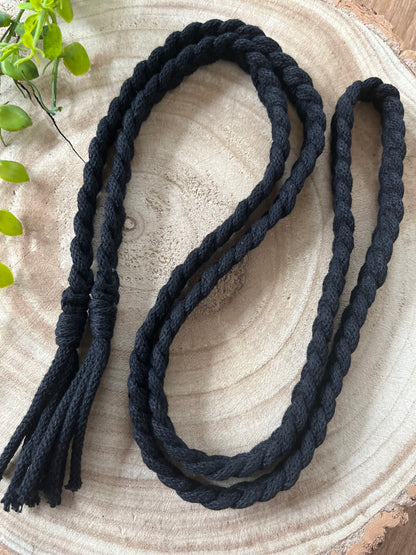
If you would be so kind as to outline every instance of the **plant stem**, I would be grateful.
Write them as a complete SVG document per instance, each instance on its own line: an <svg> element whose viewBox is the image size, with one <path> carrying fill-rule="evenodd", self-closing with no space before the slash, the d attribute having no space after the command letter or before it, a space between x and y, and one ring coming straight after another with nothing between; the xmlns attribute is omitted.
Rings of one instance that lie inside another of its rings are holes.
<svg viewBox="0 0 416 555"><path fill-rule="evenodd" d="M56 58L53 64L52 73L52 102L51 111L56 114L56 106L57 84L58 70L60 59L61 58Z"/></svg>
<svg viewBox="0 0 416 555"><path fill-rule="evenodd" d="M23 9L18 12L18 13L15 19L13 19L11 24L5 32L1 38L0 41L1 43L6 38L5 42L9 41L22 15L25 10Z"/></svg>
<svg viewBox="0 0 416 555"><path fill-rule="evenodd" d="M35 32L33 38L33 50L35 50L38 41L43 29L44 24L46 17L46 9L42 7L40 14L38 18L36 27Z"/></svg>
<svg viewBox="0 0 416 555"><path fill-rule="evenodd" d="M41 95L38 89L34 84L33 82L26 79L26 83L31 87L34 95L40 105L44 111L45 111L50 115L55 115L57 111L61 111L61 107L55 107L55 109L48 109L44 103L42 99Z"/></svg>

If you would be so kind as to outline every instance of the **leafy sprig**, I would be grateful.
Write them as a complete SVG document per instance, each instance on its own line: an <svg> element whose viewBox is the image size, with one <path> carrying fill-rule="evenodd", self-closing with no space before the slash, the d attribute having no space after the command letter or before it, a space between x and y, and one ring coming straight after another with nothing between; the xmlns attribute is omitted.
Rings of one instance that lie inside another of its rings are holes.
<svg viewBox="0 0 416 555"><path fill-rule="evenodd" d="M4 139L1 132L3 130L11 132L15 132L32 125L32 120L24 110L17 106L5 104L0 105L0 138L5 146ZM0 178L6 181L17 183L30 180L27 172L23 165L17 162L6 160L0 160ZM5 235L14 236L22 234L22 224L12 213L6 210L0 210L0 233ZM8 286L14 283L13 275L10 269L5 265L0 262L0 288Z"/></svg>
<svg viewBox="0 0 416 555"><path fill-rule="evenodd" d="M61 61L73 75L81 75L89 71L90 61L87 53L79 41L63 46L62 34L58 21L59 17L69 24L73 18L73 12L70 0L33 0L18 4L19 11L15 17L0 11L0 27L6 29L0 39L0 76L11 78L22 94L28 93L22 82L29 86L40 105L52 118L62 107L57 105L57 91L58 71ZM6 104L0 105L0 141L6 146L1 130L15 132L33 124L28 114L18 106ZM18 162L7 160L0 160L0 178L6 181L17 183L28 181L29 177L25 167ZM37 86L32 82L39 77L42 59L47 61L40 73L44 74L48 67L52 64L51 79L51 107L47 107ZM8 210L0 210L0 233L12 236L19 235L23 232L21 222ZM14 282L13 274L7 266L0 262L0 288L8 286ZM23 15L27 16L23 22Z"/></svg>
<svg viewBox="0 0 416 555"><path fill-rule="evenodd" d="M0 40L0 66L1 72L17 81L26 81L41 102L42 107L53 116L62 108L56 105L56 96L59 64L62 60L67 69L75 75L81 75L87 72L90 66L89 57L84 47L77 41L63 47L62 33L58 21L58 16L69 24L73 18L73 12L70 0L31 0L31 2L25 2L18 4L20 10L15 18L0 12L0 24L8 27ZM52 89L52 102L51 107L47 109L37 88L31 82L39 76L38 68L41 64L40 59L48 60L43 69L43 74L49 66L53 64L51 77ZM20 21L25 11L32 12L26 18L24 22Z"/></svg>

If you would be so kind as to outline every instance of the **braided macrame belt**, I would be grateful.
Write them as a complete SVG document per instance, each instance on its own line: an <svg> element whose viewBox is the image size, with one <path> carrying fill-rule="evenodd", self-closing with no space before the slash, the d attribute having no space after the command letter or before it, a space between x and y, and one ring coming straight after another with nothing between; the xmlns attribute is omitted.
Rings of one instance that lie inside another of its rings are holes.
<svg viewBox="0 0 416 555"><path fill-rule="evenodd" d="M175 490L184 500L201 504L210 509L241 508L269 499L293 486L323 440L339 394L369 308L386 277L388 263L403 214L403 160L405 153L403 109L397 89L376 78L353 82L338 101L331 125L334 223L333 254L324 280L305 363L279 427L266 439L248 451L234 456L212 455L188 447L175 433L163 388L171 343L189 314L212 290L222 277L250 251L261 243L269 229L292 211L296 199L324 146L325 118L320 97L307 74L275 42L256 27L234 20L213 20L192 24L168 37L164 46L155 49L147 60L140 62L110 105L107 115L101 120L89 148L89 160L84 169L84 183L78 194L78 211L74 221L75 236L71 244L72 266L56 331L57 353L27 412L0 457L1 476L22 442L23 446L11 481L2 501L6 510L38 505L41 491L51 506L59 505L70 446L69 480L65 488L75 491L81 487L81 456L89 411L108 360L119 298L119 279L116 271L125 215L123 202L130 177L135 138L155 103L201 66L223 59L234 62L250 75L272 124L271 156L263 177L248 197L240 202L232 215L203 240L172 273L137 334L130 360L131 373L128 380L129 402L134 438L141 449L143 459L164 484ZM383 152L379 174L378 216L371 243L340 324L333 337L333 329L353 245L354 218L351 212L351 134L354 104L358 101L372 102L381 115ZM270 199L267 211L250 225L246 224L257 207L272 194L277 180L281 178L290 149L287 98L294 106L305 130L301 152L277 195ZM97 196L103 185L103 170L110 147L115 143L116 151L107 185L105 216L97 255L98 269L95 279L91 267L93 260L92 238ZM88 319L93 341L83 362L79 365L77 352ZM257 477L225 487L216 483L230 478L250 478L255 472Z"/></svg>

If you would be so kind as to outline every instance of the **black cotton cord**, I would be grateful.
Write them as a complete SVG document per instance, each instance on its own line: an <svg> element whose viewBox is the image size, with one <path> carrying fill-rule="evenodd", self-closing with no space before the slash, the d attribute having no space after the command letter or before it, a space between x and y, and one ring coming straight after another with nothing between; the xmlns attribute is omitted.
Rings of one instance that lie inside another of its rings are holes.
<svg viewBox="0 0 416 555"><path fill-rule="evenodd" d="M75 491L81 487L81 455L89 412L102 375L107 365L119 298L119 279L116 271L125 215L123 201L130 177L135 138L155 103L199 67L223 59L235 62L249 74L272 123L270 158L263 178L226 221L206 237L173 272L136 335L135 346L130 358L129 405L134 435L146 464L158 474L159 479L187 501L200 503L211 509L242 508L273 498L279 491L291 488L323 440L339 394L369 308L386 277L387 267L403 214L403 160L405 153L403 109L397 89L375 78L354 82L338 101L331 125L334 223L333 255L324 282L305 362L280 426L266 439L247 452L230 457L208 454L188 447L177 435L168 414L168 404L163 388L171 342L189 314L210 293L220 279L251 250L259 245L270 228L292 211L297 197L324 146L325 118L320 97L307 74L260 29L235 20L211 20L204 23L194 23L168 37L164 46L154 50L147 60L139 63L100 123L89 148L89 160L84 169L84 183L78 195L78 212L74 221L75 236L71 245L72 267L56 331L57 353L27 412L0 457L0 477L23 441L23 445L12 479L2 500L5 510L21 511L23 505L39 504L41 491L51 506L60 504L68 455L71 448L68 489ZM381 115L383 152L379 176L380 185L378 218L366 259L332 342L334 323L353 245L354 220L351 211L351 134L354 104L358 101L372 102ZM269 209L246 230L249 217L270 194L283 173L290 146L286 98L293 103L305 130L300 155ZM107 185L104 222L101 231L101 243L97 252L98 270L95 281L91 267L93 261L92 238L97 195L103 186L103 170L109 149L115 143L116 151ZM85 360L79 365L77 352L88 320L93 339ZM261 476L226 487L206 482L248 477L262 470Z"/></svg>

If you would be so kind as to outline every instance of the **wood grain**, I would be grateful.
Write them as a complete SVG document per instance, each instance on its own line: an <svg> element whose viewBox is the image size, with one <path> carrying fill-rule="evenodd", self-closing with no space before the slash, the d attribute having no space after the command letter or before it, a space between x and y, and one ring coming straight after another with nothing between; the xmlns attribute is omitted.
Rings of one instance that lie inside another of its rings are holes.
<svg viewBox="0 0 416 555"><path fill-rule="evenodd" d="M391 23L393 31L399 39L401 45L403 50L416 50L416 3L412 0L400 0L393 2L386 0L365 0L363 4L372 9L378 14L382 15Z"/></svg>
<svg viewBox="0 0 416 555"><path fill-rule="evenodd" d="M387 532L385 540L376 552L376 555L414 555L416 543L416 505L407 510L408 518L407 524L403 527L399 527L392 529Z"/></svg>
<svg viewBox="0 0 416 555"><path fill-rule="evenodd" d="M415 72L416 64L416 4L411 0L400 0L393 2L382 0L332 0L335 6L353 14L361 21L365 24L370 26L373 30L378 31L392 47L399 57L404 60Z"/></svg>
<svg viewBox="0 0 416 555"><path fill-rule="evenodd" d="M408 67L416 73L416 65L409 60L416 61L416 29L415 4L406 0L398 0L393 3L382 0L335 0L335 5L340 8L348 10L371 29L378 29L401 59L405 60ZM390 512L382 512L375 516L369 524L357 534L359 541L350 548L347 555L353 555L353 553L372 553L376 548L378 553L388 555L413 555L416 549L416 514L414 508L402 510L398 505L398 510L394 509ZM413 500L416 496L416 487L412 486L406 490ZM398 518L390 518L392 514ZM413 489L413 493L409 492Z"/></svg>
<svg viewBox="0 0 416 555"><path fill-rule="evenodd" d="M405 165L405 216L390 266L388 278L372 307L326 439L294 488L270 501L241 511L214 512L184 502L145 467L132 437L127 402L128 361L136 331L174 266L251 191L264 172L270 144L269 121L247 76L233 65L221 62L197 71L158 105L140 131L126 199L127 220L120 255L121 299L110 361L92 409L85 441L82 490L75 494L65 492L62 506L53 510L44 504L20 515L0 514L0 542L12 553L154 553L215 552L309 554L345 553L359 539L355 536L381 510L391 511L406 486L416 483L415 341L414 337L416 248L415 158L416 80L381 39L344 13L321 1L281 0L260 1L180 0L140 2L102 0L98 14L94 3L73 1L77 22L65 29L64 41L79 39L90 53L93 70L78 80L63 72L59 95L64 109L57 122L84 159L100 118L137 62L145 57L172 32L195 20L237 17L262 27L313 77L329 119L339 96L352 81L375 74L399 87L406 110L408 154ZM332 235L329 148L325 149L292 214L268 234L263 244L238 265L188 319L173 344L166 385L171 418L184 441L208 452L232 454L248 448L267 436L279 423L303 364L321 287L330 255ZM31 169L31 183L4 187L3 203L24 221L23 237L4 240L2 256L14 269L17 285L2 292L0 359L1 448L22 416L54 354L54 330L70 265L68 254L77 194L82 178L82 163L56 134L47 118L28 103L26 107L36 122L8 151ZM345 306L365 254L376 218L377 174L381 151L379 119L370 107L357 106L352 152L354 181L353 208L356 219L356 246L342 302ZM291 108L292 124L290 166L299 150L302 132ZM104 198L100 198L98 231ZM41 129L42 145L35 138Z"/></svg>

